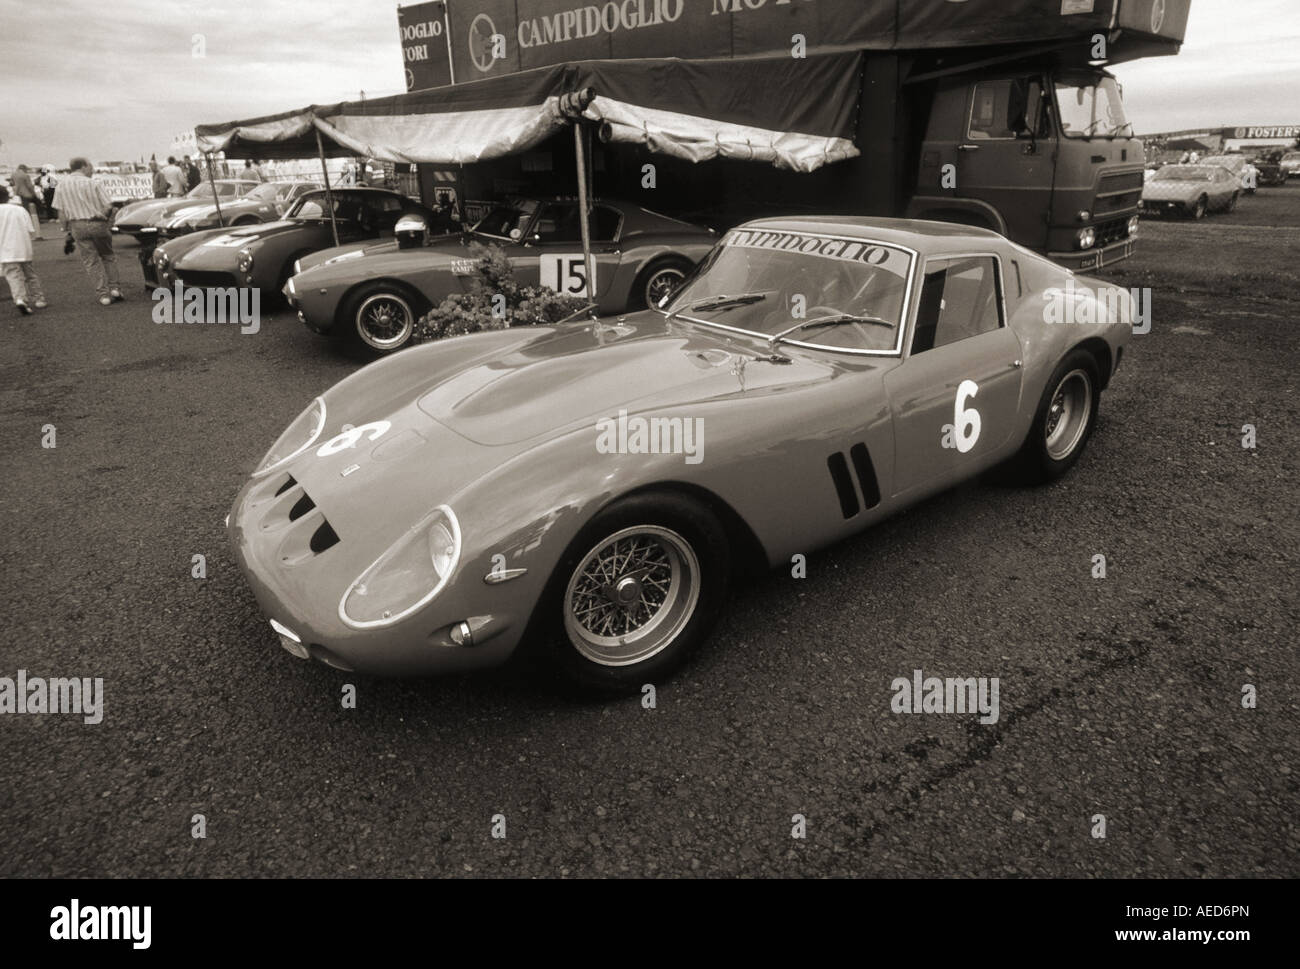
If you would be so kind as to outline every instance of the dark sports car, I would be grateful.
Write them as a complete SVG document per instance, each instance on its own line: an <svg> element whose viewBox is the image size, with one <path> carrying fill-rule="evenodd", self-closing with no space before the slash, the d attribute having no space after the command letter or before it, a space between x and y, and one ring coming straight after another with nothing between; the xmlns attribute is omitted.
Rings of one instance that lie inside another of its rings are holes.
<svg viewBox="0 0 1300 969"><path fill-rule="evenodd" d="M179 198L146 199L128 203L118 210L111 227L111 232L132 235L143 244L157 239L160 224L188 209L196 209L211 205L213 190L211 183L204 182L192 189L186 196ZM233 179L216 180L216 197L224 203L228 199L233 201L255 188L259 183L252 181Z"/></svg>
<svg viewBox="0 0 1300 969"><path fill-rule="evenodd" d="M320 183L312 181L276 181L258 184L242 197L231 199L219 197L220 209L209 200L204 204L185 207L174 212L159 224L160 234L169 238L206 229L257 224L281 219L299 197L322 188Z"/></svg>
<svg viewBox="0 0 1300 969"><path fill-rule="evenodd" d="M652 310L612 319L498 330L434 342L380 359L325 391L281 434L237 496L227 522L234 553L272 627L289 652L343 669L402 675L498 665L525 643L582 685L634 691L661 678L704 640L727 598L730 576L754 566L780 567L1004 461L1030 482L1056 479L1076 464L1095 426L1099 403L1134 329L1131 293L1088 280L989 231L936 222L811 217L753 222L727 233L672 297Z"/></svg>
<svg viewBox="0 0 1300 969"><path fill-rule="evenodd" d="M282 221L189 233L159 246L152 257L152 283L170 287L177 279L184 285L204 288L247 287L261 288L264 297L277 295L291 274L296 260L334 245L326 191L321 190L301 196ZM439 218L435 213L401 194L384 189L346 188L332 192L340 242L373 240L392 235L397 220L411 214L434 223Z"/></svg>
<svg viewBox="0 0 1300 969"><path fill-rule="evenodd" d="M1217 165L1179 165L1164 166L1144 184L1141 201L1141 209L1144 214L1182 215L1195 219L1203 218L1210 211L1233 211L1242 192L1240 179L1227 169Z"/></svg>
<svg viewBox="0 0 1300 969"><path fill-rule="evenodd" d="M460 235L424 239L410 247L397 240L377 245L330 250L302 260L299 274L289 280L285 296L299 308L300 319L318 333L332 333L358 341L375 352L392 352L408 344L418 318L449 295L466 290L473 275L474 258L468 246L475 241L503 246L520 285L543 285L572 296L589 296L585 275L578 201L564 198L513 199L495 207L469 231ZM611 313L642 309L666 296L717 241L713 231L622 202L596 200L592 205L590 226L599 312Z"/></svg>

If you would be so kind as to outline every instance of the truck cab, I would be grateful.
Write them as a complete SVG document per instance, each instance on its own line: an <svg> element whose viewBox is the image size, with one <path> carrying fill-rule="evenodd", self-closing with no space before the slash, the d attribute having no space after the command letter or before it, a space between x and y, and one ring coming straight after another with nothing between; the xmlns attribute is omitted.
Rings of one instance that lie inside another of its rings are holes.
<svg viewBox="0 0 1300 969"><path fill-rule="evenodd" d="M1143 149L1125 115L1119 85L1110 73L1093 67L1015 66L949 76L933 82L929 115L920 149L915 192L907 205L907 216L988 227L1073 269L1096 269L1129 256L1137 233L1138 209L1143 185Z"/></svg>

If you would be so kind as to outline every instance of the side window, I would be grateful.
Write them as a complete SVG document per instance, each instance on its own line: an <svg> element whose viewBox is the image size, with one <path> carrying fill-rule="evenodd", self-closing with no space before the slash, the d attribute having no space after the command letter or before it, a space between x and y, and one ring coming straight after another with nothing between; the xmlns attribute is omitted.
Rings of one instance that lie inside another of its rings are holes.
<svg viewBox="0 0 1300 969"><path fill-rule="evenodd" d="M911 352L915 354L950 344L997 329L1002 324L998 295L998 267L996 258L988 255L928 261L926 265Z"/></svg>
<svg viewBox="0 0 1300 969"><path fill-rule="evenodd" d="M548 203L543 208L534 226L533 231L537 242L544 244L581 242L581 230L577 203Z"/></svg>
<svg viewBox="0 0 1300 969"><path fill-rule="evenodd" d="M597 206L592 213L592 242L607 243L615 241L618 236L622 218L621 214L617 210L604 206Z"/></svg>
<svg viewBox="0 0 1300 969"><path fill-rule="evenodd" d="M980 82L975 86L967 135L970 140L1016 139L1017 133L1011 126L1014 119L1010 117L1013 99L1013 89L1022 92L1025 97L1024 116L1030 128L1039 131L1042 102L1042 88L1037 79L1018 79L1018 89L1011 79L1004 79Z"/></svg>

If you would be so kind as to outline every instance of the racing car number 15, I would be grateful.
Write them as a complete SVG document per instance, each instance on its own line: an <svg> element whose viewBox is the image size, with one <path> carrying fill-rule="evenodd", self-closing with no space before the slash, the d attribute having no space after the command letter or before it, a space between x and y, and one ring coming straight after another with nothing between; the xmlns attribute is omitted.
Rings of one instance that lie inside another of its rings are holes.
<svg viewBox="0 0 1300 969"><path fill-rule="evenodd" d="M590 296L587 283L587 274L584 267L584 257L582 253L547 253L539 257L539 276L541 284L563 295L586 297ZM595 261L593 257L593 273L595 266Z"/></svg>

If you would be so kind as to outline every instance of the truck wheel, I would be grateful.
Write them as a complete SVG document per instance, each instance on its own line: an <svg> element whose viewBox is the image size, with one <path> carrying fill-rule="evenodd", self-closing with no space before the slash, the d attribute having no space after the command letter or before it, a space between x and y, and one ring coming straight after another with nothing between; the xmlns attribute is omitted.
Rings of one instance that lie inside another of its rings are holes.
<svg viewBox="0 0 1300 969"><path fill-rule="evenodd" d="M629 497L598 513L576 537L556 567L540 607L549 611L547 653L552 666L571 684L590 691L609 693L636 692L644 683L661 681L704 641L720 612L729 578L730 557L725 534L716 517L702 504L680 494L644 494Z"/></svg>
<svg viewBox="0 0 1300 969"><path fill-rule="evenodd" d="M629 297L628 306L629 312L657 306L660 299L669 294L683 281L692 268L691 262L680 258L670 258L653 263L641 272L633 284Z"/></svg>

